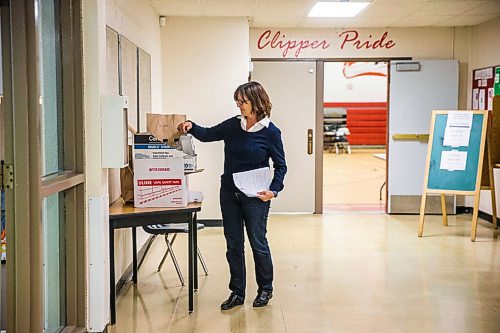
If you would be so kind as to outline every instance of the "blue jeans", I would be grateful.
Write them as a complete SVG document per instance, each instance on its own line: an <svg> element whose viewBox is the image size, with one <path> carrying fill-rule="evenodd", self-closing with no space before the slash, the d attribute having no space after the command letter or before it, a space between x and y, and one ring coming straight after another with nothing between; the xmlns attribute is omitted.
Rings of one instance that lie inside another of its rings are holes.
<svg viewBox="0 0 500 333"><path fill-rule="evenodd" d="M221 186L220 195L220 200L223 222L224 232L227 248L226 256L230 270L230 278L229 289L235 294L245 298L246 276L244 246L244 226L246 229L247 233L253 253L258 291L273 291L273 267L271 255L266 236L267 228L267 222L270 205L270 201L266 202L261 201L259 198L249 197L240 192L234 192Z"/></svg>

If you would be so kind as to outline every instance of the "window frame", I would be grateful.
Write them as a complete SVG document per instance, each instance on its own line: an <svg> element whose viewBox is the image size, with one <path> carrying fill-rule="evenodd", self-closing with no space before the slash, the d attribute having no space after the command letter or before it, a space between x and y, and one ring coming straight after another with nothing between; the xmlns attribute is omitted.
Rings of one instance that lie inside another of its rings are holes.
<svg viewBox="0 0 500 333"><path fill-rule="evenodd" d="M62 332L82 332L86 324L86 247L85 208L83 84L82 33L82 0L60 1L60 39L62 100L64 137L63 154L63 171L43 178L41 164L40 99L41 93L39 64L39 23L35 12L42 0L17 1L1 0L2 63L3 67L5 131L5 162L14 166L14 189L6 189L6 225L9 241L7 253L7 273L6 318L8 332L42 332L44 323L43 269L42 264L43 248L41 211L43 198L56 193L65 192L64 211L66 246L66 326Z"/></svg>

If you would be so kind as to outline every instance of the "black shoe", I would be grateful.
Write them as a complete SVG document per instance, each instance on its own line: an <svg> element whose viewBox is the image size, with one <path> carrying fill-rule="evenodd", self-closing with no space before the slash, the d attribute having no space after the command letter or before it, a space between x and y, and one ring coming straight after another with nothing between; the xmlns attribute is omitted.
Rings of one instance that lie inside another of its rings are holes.
<svg viewBox="0 0 500 333"><path fill-rule="evenodd" d="M231 309L236 306L238 306L244 304L244 298L240 296L233 293L232 293L227 300L224 301L221 305L221 310L227 310Z"/></svg>
<svg viewBox="0 0 500 333"><path fill-rule="evenodd" d="M267 305L269 301L273 296L272 292L268 291L259 291L254 301L253 302L253 307L262 307Z"/></svg>

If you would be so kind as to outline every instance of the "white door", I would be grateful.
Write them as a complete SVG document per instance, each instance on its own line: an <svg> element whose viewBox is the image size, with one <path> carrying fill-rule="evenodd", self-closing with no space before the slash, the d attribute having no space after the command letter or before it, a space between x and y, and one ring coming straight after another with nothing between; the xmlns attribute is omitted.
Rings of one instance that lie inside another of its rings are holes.
<svg viewBox="0 0 500 333"><path fill-rule="evenodd" d="M314 212L315 194L315 156L313 148L312 154L308 154L307 147L307 141L308 129L315 131L316 75L316 62L259 62L254 62L254 68L251 74L251 80L260 82L269 94L273 106L271 114L271 121L281 130L288 170L285 180L285 189L280 194L278 199L271 203L271 212Z"/></svg>
<svg viewBox="0 0 500 333"><path fill-rule="evenodd" d="M397 140L393 139L393 134L428 134L430 125L432 110L456 110L458 106L458 60L424 60L422 61L403 61L391 62L390 71L389 126L388 161L388 213L418 213L422 191L427 149L427 142L414 140ZM420 69L414 72L415 66L406 63L419 63Z"/></svg>

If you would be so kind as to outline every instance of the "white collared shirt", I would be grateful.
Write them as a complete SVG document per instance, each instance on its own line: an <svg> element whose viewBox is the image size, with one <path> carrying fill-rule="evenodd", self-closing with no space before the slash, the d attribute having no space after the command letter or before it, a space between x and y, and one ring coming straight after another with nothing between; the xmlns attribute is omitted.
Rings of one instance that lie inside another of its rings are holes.
<svg viewBox="0 0 500 333"><path fill-rule="evenodd" d="M241 116L238 117L240 117L240 121L241 127L244 131L249 132L255 132L259 131L264 128L269 126L270 120L267 116L262 119L258 122L253 125L252 127L247 130L246 128L247 124L247 121L245 117Z"/></svg>

